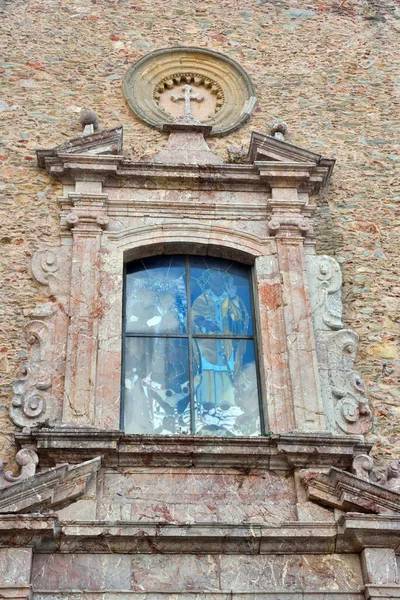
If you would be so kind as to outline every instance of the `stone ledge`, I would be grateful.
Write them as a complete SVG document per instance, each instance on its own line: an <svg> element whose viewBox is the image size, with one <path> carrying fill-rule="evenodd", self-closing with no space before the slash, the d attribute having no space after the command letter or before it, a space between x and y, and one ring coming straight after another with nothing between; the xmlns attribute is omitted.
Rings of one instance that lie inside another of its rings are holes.
<svg viewBox="0 0 400 600"><path fill-rule="evenodd" d="M217 597L220 600L252 600L255 598L273 600L322 600L365 600L364 594L360 592L345 592L334 590L329 591L303 590L275 590L265 590L258 592L225 592L215 591L211 592L201 591L180 591L173 595L176 600L213 600ZM158 600L171 597L171 592L160 591L154 592L135 592L127 590L113 590L95 591L87 590L83 591L71 589L62 591L56 590L37 590L33 596L33 600L52 600L57 597L61 600L69 600L73 598L91 598L94 600L114 600L117 598L120 600Z"/></svg>
<svg viewBox="0 0 400 600"><path fill-rule="evenodd" d="M365 600L371 600L380 599L393 600L400 597L400 586L392 585L385 585L381 584L379 585L367 585L365 589Z"/></svg>
<svg viewBox="0 0 400 600"><path fill-rule="evenodd" d="M142 522L133 523L123 522L114 523L62 523L59 552L92 552L137 553L236 554L256 555L265 554L276 554L279 547L279 553L296 554L335 553L335 525L316 523L305 524L295 523L283 523L278 526L270 527L254 524L235 525L210 523L198 524L158 524ZM312 534L312 542L307 549L307 542Z"/></svg>
<svg viewBox="0 0 400 600"><path fill-rule="evenodd" d="M398 554L400 551L400 515L366 515L359 513L348 513L341 516L338 521L338 533L341 537L343 546L348 542L355 552L360 552L365 548L389 548L394 549Z"/></svg>
<svg viewBox="0 0 400 600"><path fill-rule="evenodd" d="M284 162L270 161L262 161L252 164L247 163L239 164L230 163L222 164L190 164L143 161L134 162L124 159L122 155L103 155L56 153L52 150L41 150L39 166L44 165L49 174L58 178L63 184L71 184L86 178L104 183L105 189L108 185L152 189L186 189L195 185L198 190L223 190L264 191L285 180L289 186L300 185L299 190L317 194L328 178L329 168L311 163L300 163L288 160Z"/></svg>
<svg viewBox="0 0 400 600"><path fill-rule="evenodd" d="M4 548L17 547L33 547L34 549L41 548L48 543L54 543L54 539L58 536L61 530L58 517L54 514L44 516L35 514L29 515L2 515L0 518L0 547Z"/></svg>
<svg viewBox="0 0 400 600"><path fill-rule="evenodd" d="M0 520L0 548L35 546L35 550L41 552L81 553L92 552L134 554L162 553L207 554L244 554L248 555L279 554L307 554L358 553L364 549L374 547L400 550L400 517L364 516L355 514L342 516L337 524L317 522L302 523L296 522L284 522L272 527L254 523L238 525L225 523L182 524L114 521L60 522L56 514L46 516L38 515L7 515Z"/></svg>
<svg viewBox="0 0 400 600"><path fill-rule="evenodd" d="M39 455L41 467L66 462L73 464L101 456L103 466L190 467L213 467L226 468L255 469L285 470L295 468L325 468L333 466L340 468L350 468L354 455L370 451L371 445L364 442L362 436L338 436L324 433L308 434L297 433L255 438L222 438L126 435L121 431L115 430L111 431L86 428L64 428L34 429L27 433L23 432L15 434L16 442L22 447L33 446Z"/></svg>
<svg viewBox="0 0 400 600"><path fill-rule="evenodd" d="M30 600L32 596L32 585L0 585L0 598L16 600Z"/></svg>

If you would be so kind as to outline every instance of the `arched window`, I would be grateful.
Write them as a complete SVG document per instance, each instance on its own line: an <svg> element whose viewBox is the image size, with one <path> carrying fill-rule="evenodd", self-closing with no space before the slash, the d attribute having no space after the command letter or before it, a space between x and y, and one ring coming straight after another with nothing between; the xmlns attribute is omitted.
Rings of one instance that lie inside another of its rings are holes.
<svg viewBox="0 0 400 600"><path fill-rule="evenodd" d="M250 267L227 260L200 256L164 255L131 262L127 265L125 283L123 397L122 425L127 433L172 435L177 434L193 434L205 436L254 436L262 433L261 426L256 344Z"/></svg>

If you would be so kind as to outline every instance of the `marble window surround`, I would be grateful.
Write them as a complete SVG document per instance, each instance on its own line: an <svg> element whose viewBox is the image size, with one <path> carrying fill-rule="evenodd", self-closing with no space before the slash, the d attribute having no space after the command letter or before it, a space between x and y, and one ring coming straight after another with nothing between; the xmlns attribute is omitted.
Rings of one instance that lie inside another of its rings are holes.
<svg viewBox="0 0 400 600"><path fill-rule="evenodd" d="M50 306L40 306L27 332L32 342L32 366L16 385L11 416L18 425L31 427L44 422L109 430L119 430L121 347L122 284L124 263L140 257L165 253L185 253L225 257L253 265L257 289L256 308L260 344L261 382L264 412L267 416L266 430L277 434L292 432L342 433L334 417L334 399L325 397L320 384L318 360L324 349L324 342L317 349L310 286L320 284L313 271L315 261L312 219L315 206L310 199L326 181L334 162L268 136L253 135L249 150L249 162L241 164L216 164L209 170L204 137L207 127L169 124L170 163L161 163L157 155L146 163L129 163L119 154L110 154L108 139L113 140L114 148L122 148L122 129L93 133L49 151L38 151L39 163L63 183L64 193L60 200L61 247L40 250L32 260L33 275L64 308L63 314ZM327 284L324 280L322 294L317 291L316 309L326 310L324 295ZM59 357L58 372L45 377L53 356ZM367 428L360 414L359 425L344 433L358 434ZM191 159L182 163L182 148ZM179 148L174 155L175 140L179 138ZM359 398L355 398L354 410L358 411ZM331 286L333 274L325 278Z"/></svg>
<svg viewBox="0 0 400 600"><path fill-rule="evenodd" d="M353 600L400 597L395 554L399 549L399 515L341 514L313 512L312 503L307 501L298 469L317 469L325 474L331 466L349 471L354 457L371 450L362 435L370 428L371 417L362 381L353 368L358 336L342 328L340 305L340 270L332 258L315 256L312 221L314 198L328 178L334 162L271 137L253 133L247 163L230 165L210 158L201 127L193 131L184 126L171 127L168 145L152 161L133 163L122 159L122 128L78 137L57 148L38 152L39 163L64 184L60 205L61 246L38 250L32 261L33 276L51 300L37 308L25 330L32 351L14 387L13 420L23 430L14 437L21 447L36 448L42 469L66 461L76 465L101 455L102 469L96 484L101 501L103 476L132 478L132 470L155 469L167 478L181 471L218 468L224 481L236 479L239 464L243 481L252 468L287 481L290 473L291 502L299 520L268 527L250 524L234 528L228 522L160 525L155 516L155 525L97 519L95 511L95 494L66 507L57 515L5 515L0 522L5 553L0 553L0 593L7 598L32 598L32 576L39 577L41 561L57 565L65 552L72 570L77 547L84 554L87 566L96 574L99 542L112 572L115 559L125 566L126 582L113 584L113 591L100 592L102 599L133 598L136 592L130 576L131 552L135 566L169 561L158 552L183 553L182 564L195 560L202 578L204 560L193 557L193 547L204 553L222 553L211 562L224 565L223 576L228 582L240 563L244 579L264 565L262 597L302 600L306 598ZM220 256L253 265L257 282L264 402L271 436L254 439L214 439L126 436L119 429L119 407L123 263L138 257L189 251L194 254ZM57 589L34 590L34 600L65 596L57 583L61 570L53 569ZM333 565L327 587L315 575L322 560ZM67 591L68 597L83 597L88 583L82 574L81 590ZM291 585L275 583L288 564ZM35 490L35 482L28 478L26 485ZM351 572L351 585L342 577ZM278 547L284 555L275 560ZM223 587L213 595L226 594ZM74 523L76 513L84 515ZM36 554L32 562L32 543Z"/></svg>

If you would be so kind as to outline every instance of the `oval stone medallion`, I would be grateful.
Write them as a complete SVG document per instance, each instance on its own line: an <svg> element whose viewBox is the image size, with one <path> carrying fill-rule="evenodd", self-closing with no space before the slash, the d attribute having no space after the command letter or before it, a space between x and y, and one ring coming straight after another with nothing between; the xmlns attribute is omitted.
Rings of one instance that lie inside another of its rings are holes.
<svg viewBox="0 0 400 600"><path fill-rule="evenodd" d="M253 84L244 69L235 61L219 53L200 48L174 47L155 51L143 57L129 69L124 79L123 90L129 106L140 119L149 125L161 130L164 124L181 117L190 117L212 127L211 135L224 135L238 128L248 120L254 108L256 100Z"/></svg>

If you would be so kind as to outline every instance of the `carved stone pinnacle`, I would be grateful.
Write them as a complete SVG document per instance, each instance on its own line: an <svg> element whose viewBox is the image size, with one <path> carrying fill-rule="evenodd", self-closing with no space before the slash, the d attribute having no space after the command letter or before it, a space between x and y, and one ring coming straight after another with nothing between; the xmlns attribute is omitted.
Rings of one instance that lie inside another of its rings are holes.
<svg viewBox="0 0 400 600"><path fill-rule="evenodd" d="M89 109L82 109L80 116L80 123L82 126L84 136L99 130L100 128L100 123L99 119L97 115L93 110Z"/></svg>
<svg viewBox="0 0 400 600"><path fill-rule="evenodd" d="M285 121L278 120L274 122L273 122L271 126L271 135L272 135L277 139L284 141L284 137L287 133L288 131L288 127Z"/></svg>

